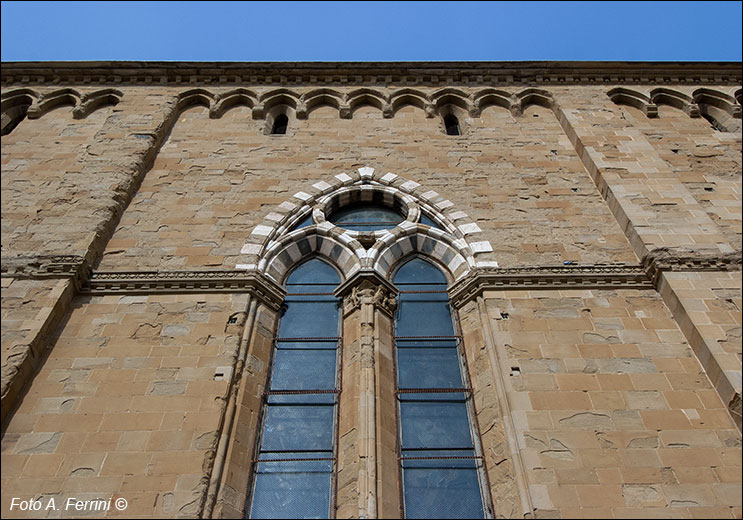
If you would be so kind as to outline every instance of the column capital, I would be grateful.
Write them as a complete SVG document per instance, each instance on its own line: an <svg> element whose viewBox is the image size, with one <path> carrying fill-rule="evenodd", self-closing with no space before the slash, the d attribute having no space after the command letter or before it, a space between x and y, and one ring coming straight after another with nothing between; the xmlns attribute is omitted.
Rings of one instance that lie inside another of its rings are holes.
<svg viewBox="0 0 743 520"><path fill-rule="evenodd" d="M344 314L348 313L357 308L363 303L371 304L390 315L394 312L396 305L397 288L375 271L370 269L363 269L358 271L335 290L335 296L344 299Z"/></svg>

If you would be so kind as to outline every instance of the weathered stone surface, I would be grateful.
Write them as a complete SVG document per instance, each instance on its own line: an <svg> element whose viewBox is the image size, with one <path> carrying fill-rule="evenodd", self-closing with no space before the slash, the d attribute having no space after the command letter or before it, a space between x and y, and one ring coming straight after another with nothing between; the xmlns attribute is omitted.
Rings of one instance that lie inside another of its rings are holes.
<svg viewBox="0 0 743 520"><path fill-rule="evenodd" d="M126 497L131 517L242 517L248 496L275 331L281 311L260 293L250 319L247 293L203 290L188 275L205 271L265 269L265 249L278 248L291 219L321 207L317 201L353 178L414 195L423 209L446 216L442 231L471 256L456 258L438 242L416 236L416 247L456 273L619 264L647 268L655 288L587 284L575 277L558 280L562 288L486 285L458 310L461 352L495 517L512 518L740 515L741 155L739 75L718 64L709 73L687 63L683 74L628 64L586 79L584 66L563 64L576 74L555 76L549 63L538 77L473 76L443 63L435 76L388 65L385 74L346 76L342 64L320 75L272 75L272 69L233 76L168 63L157 74L147 65L133 73L100 64L106 74L92 81L90 71L39 73L55 84L3 71L3 96L36 96L28 115L2 140L2 277L3 518L11 496L96 498L102 495ZM345 320L337 463L337 517L397 517L399 498L392 306L389 296L385 319ZM80 294L91 271L180 272L186 281L176 290L118 286L106 294ZM288 269L315 247L347 273L352 260L337 253L343 243L364 259L385 257L347 236L332 245L328 234L294 242L280 255ZM462 136L445 136L441 115L450 108L459 118ZM269 134L277 109L290 116L287 135ZM698 111L715 111L725 132L712 129ZM398 260L410 251L413 241L391 245ZM113 88L103 104L90 104L103 88ZM52 111L43 102L63 95Z"/></svg>

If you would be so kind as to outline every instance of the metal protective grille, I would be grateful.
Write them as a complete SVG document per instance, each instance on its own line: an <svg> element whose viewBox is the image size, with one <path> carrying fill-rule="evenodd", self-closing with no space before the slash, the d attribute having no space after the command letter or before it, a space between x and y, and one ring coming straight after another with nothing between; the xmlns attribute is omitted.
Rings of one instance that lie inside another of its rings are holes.
<svg viewBox="0 0 743 520"><path fill-rule="evenodd" d="M332 293L339 281L334 269L314 258L292 272L287 281L287 295L273 348L269 382L263 395L262 430L259 448L255 457L251 499L246 512L249 518L329 518L334 510L334 481L336 454L336 430L340 381L338 370L341 339L339 335L339 301Z"/></svg>
<svg viewBox="0 0 743 520"><path fill-rule="evenodd" d="M404 265L393 280L400 290L398 309L395 322L395 372L398 421L398 454L400 477L401 518L483 518L487 512L483 498L486 488L481 482L482 460L473 441L469 404L471 392L461 365L459 347L462 338L455 333L445 281L440 271L424 260L417 258Z"/></svg>

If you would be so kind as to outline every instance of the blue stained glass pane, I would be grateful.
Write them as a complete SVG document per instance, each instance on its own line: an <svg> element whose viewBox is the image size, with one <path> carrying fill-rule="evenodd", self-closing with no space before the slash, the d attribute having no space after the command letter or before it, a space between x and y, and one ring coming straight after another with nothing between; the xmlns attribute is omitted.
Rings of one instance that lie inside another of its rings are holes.
<svg viewBox="0 0 743 520"><path fill-rule="evenodd" d="M398 310L399 314L396 324L396 335L401 336L450 336L454 335L453 326L451 320L451 316L448 304L441 302L409 302L401 301Z"/></svg>
<svg viewBox="0 0 743 520"><path fill-rule="evenodd" d="M434 221L424 213L421 213L420 219L420 223L426 225L439 229L441 229L441 227Z"/></svg>
<svg viewBox="0 0 743 520"><path fill-rule="evenodd" d="M475 469L481 464L479 460L475 458L473 449L465 450L403 450L402 453L403 458L402 463L403 468L430 469L445 469L454 468Z"/></svg>
<svg viewBox="0 0 743 520"><path fill-rule="evenodd" d="M250 514L250 518L328 518L330 505L332 461L303 461L299 462L270 462L257 464L256 471L254 496ZM303 458L302 454L282 454L282 458ZM319 453L312 456L328 456L328 454Z"/></svg>
<svg viewBox="0 0 743 520"><path fill-rule="evenodd" d="M431 402L451 402L464 403L470 394L464 391L458 391L454 389L450 391L431 393L424 391L426 390L422 388L420 392L407 392L400 394L399 399L401 401L414 402L420 402L424 403Z"/></svg>
<svg viewBox="0 0 743 520"><path fill-rule="evenodd" d="M321 393L293 394L282 394L284 393L270 394L268 397L268 403L272 405L292 404L305 405L333 405L336 400L337 394L332 392L328 393Z"/></svg>
<svg viewBox="0 0 743 520"><path fill-rule="evenodd" d="M398 284L397 286L400 291L400 300L404 302L418 302L431 303L433 302L448 303L449 299L446 289L443 285L432 285L428 284L422 285L416 285ZM406 291L413 291L412 293Z"/></svg>
<svg viewBox="0 0 743 520"><path fill-rule="evenodd" d="M466 405L464 402L442 402L438 399L451 398L451 394L425 394L435 400L423 401L414 400L408 395L402 394L400 398L400 411L403 449L420 448L471 448L472 444Z"/></svg>
<svg viewBox="0 0 743 520"><path fill-rule="evenodd" d="M374 203L361 203L337 210L329 219L330 222L346 229L358 231L372 231L391 228L396 226L404 220L404 217L394 209Z"/></svg>
<svg viewBox="0 0 743 520"><path fill-rule="evenodd" d="M322 283L335 284L339 284L339 277L335 270L328 264L320 260L315 258L304 263L292 271L286 281L286 285L295 284Z"/></svg>
<svg viewBox="0 0 743 520"><path fill-rule="evenodd" d="M307 227L313 225L312 215L310 214L294 226L291 230L295 230Z"/></svg>
<svg viewBox="0 0 743 520"><path fill-rule="evenodd" d="M334 406L330 405L321 406L313 405L302 405L298 406L286 405L269 405L266 409L266 416L261 451L291 450L332 450L333 439L332 435L333 425Z"/></svg>
<svg viewBox="0 0 743 520"><path fill-rule="evenodd" d="M339 282L339 276L331 266L318 259L312 259L292 271L286 281L287 296L285 302L285 310L281 318L271 369L271 385L264 410L265 416L259 456L260 460L272 459L276 462L256 462L253 494L249 512L250 518L329 518L333 461L279 461L275 459L333 458L333 432L337 398L335 391L338 341L312 341L311 338L335 338L338 334L338 299L331 295ZM313 390L327 391L324 393L294 393ZM282 341L282 338L308 338L301 340ZM306 219L295 228L310 224Z"/></svg>
<svg viewBox="0 0 743 520"><path fill-rule="evenodd" d="M312 349L278 349L275 353L271 383L271 390L327 390L335 388L336 350L322 349L318 350Z"/></svg>
<svg viewBox="0 0 743 520"><path fill-rule="evenodd" d="M457 351L456 348L402 348L398 345L397 353L398 371L398 388L459 388L463 386Z"/></svg>
<svg viewBox="0 0 743 520"><path fill-rule="evenodd" d="M435 468L437 461L426 461L430 467L408 468L403 469L403 481L406 518L484 518L484 513L478 479L477 470L473 468Z"/></svg>
<svg viewBox="0 0 743 520"><path fill-rule="evenodd" d="M277 348L281 350L288 349L324 349L335 350L339 347L337 341L286 341L279 339L277 343Z"/></svg>
<svg viewBox="0 0 743 520"><path fill-rule="evenodd" d="M338 285L332 284L289 284L287 287L287 296L286 301L311 301L315 300L320 301L334 301L338 299L332 293Z"/></svg>
<svg viewBox="0 0 743 520"><path fill-rule="evenodd" d="M259 472L280 471L300 471L317 472L324 471L329 468L332 461L323 461L313 460L318 458L327 459L332 459L333 455L331 451L319 451L315 452L303 452L261 453L259 459L263 461L258 469ZM286 459L303 459L297 460L286 461ZM276 462L271 461L280 461L281 466Z"/></svg>
<svg viewBox="0 0 743 520"><path fill-rule="evenodd" d="M457 348L457 343L456 339L450 337L446 338L431 338L428 337L424 338L396 338L396 347L403 349L423 348L436 349L442 349Z"/></svg>
<svg viewBox="0 0 743 520"><path fill-rule="evenodd" d="M398 393L403 480L404 513L406 518L483 518L484 514L478 471L467 406L468 392ZM394 279L395 284L401 291L395 326L398 388L403 389L460 388L465 385L461 370L456 341L427 338L423 336L454 336L454 328L446 290L446 279L441 271L421 258L416 258L401 266ZM419 336L414 340L405 340L401 336ZM433 457L425 459L410 459L410 457ZM422 215L422 223L431 220ZM444 457L465 457L452 459Z"/></svg>
<svg viewBox="0 0 743 520"><path fill-rule="evenodd" d="M406 263L399 269L394 278L394 284L419 283L446 284L446 279L442 272L430 263L420 258L414 258Z"/></svg>
<svg viewBox="0 0 743 520"><path fill-rule="evenodd" d="M286 303L286 312L282 317L279 331L280 337L291 338L316 337L336 337L338 333L338 308L336 302L300 302L292 301Z"/></svg>

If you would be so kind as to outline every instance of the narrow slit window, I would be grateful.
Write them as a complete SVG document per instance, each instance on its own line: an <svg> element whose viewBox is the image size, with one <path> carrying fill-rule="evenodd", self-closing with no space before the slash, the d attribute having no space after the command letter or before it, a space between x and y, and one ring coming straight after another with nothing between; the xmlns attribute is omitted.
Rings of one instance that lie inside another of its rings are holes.
<svg viewBox="0 0 743 520"><path fill-rule="evenodd" d="M446 130L446 135L461 135L461 131L460 127L459 122L456 116L452 114L449 114L444 117L444 122Z"/></svg>
<svg viewBox="0 0 743 520"><path fill-rule="evenodd" d="M271 134L272 133L277 135L286 134L288 125L288 119L287 115L283 114L278 114L274 120Z"/></svg>
<svg viewBox="0 0 743 520"><path fill-rule="evenodd" d="M461 339L455 332L446 287L446 279L438 269L423 259L415 258L401 267L393 280L400 292L398 309L395 321L395 372L398 426L398 451L402 506L405 518L485 518L487 509L485 497L488 492L484 483L484 467L472 420L472 393L460 360L459 344Z"/></svg>
<svg viewBox="0 0 743 520"><path fill-rule="evenodd" d="M335 432L338 411L339 319L338 299L332 294L339 282L339 277L329 265L317 259L313 259L296 268L289 276L286 283L287 294L274 343L269 381L264 397L262 431L254 466L251 498L247 518L328 518L333 516L335 464L336 459Z"/></svg>

